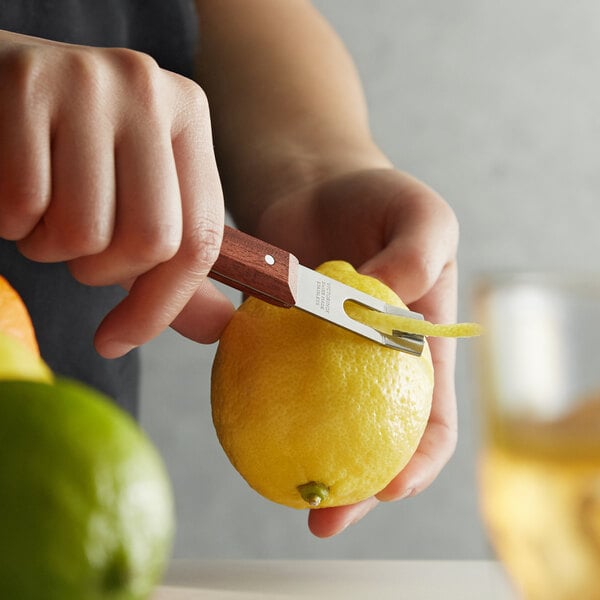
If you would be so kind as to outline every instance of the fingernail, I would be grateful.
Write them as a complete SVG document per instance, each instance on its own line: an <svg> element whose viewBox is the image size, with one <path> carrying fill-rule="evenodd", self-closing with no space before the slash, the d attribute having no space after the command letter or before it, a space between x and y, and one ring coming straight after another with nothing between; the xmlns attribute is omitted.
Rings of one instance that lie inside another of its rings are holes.
<svg viewBox="0 0 600 600"><path fill-rule="evenodd" d="M405 499L414 495L415 493L415 487L411 487L406 489L400 494L390 493L389 490L386 494L386 489L377 495L378 500L385 502L391 502L400 500Z"/></svg>
<svg viewBox="0 0 600 600"><path fill-rule="evenodd" d="M414 495L415 491L415 488L411 488L413 487L406 489L403 494L399 497L399 500L405 499Z"/></svg>

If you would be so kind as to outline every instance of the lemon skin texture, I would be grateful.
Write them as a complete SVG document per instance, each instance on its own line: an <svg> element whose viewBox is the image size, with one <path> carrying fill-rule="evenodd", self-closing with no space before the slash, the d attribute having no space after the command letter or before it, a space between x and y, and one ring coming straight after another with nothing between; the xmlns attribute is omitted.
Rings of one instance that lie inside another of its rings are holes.
<svg viewBox="0 0 600 600"><path fill-rule="evenodd" d="M162 463L155 449L131 418L100 394L80 384L58 379L55 384L27 381L0 381L0 598L30 600L138 600L148 597L160 576L170 550L174 525L171 489Z"/></svg>
<svg viewBox="0 0 600 600"><path fill-rule="evenodd" d="M400 472L414 453L423 434L430 412L433 387L433 369L427 344L420 358L383 346L295 308L280 308L250 297L237 310L221 338L213 364L211 394L213 420L219 441L231 462L252 488L270 500L294 508L324 507L351 504L365 499L380 491ZM358 274L348 263L333 261L321 266L318 271L398 306L405 306L394 292L376 279ZM354 307L354 316L370 321L369 311ZM302 490L315 488L318 498L307 497Z"/></svg>

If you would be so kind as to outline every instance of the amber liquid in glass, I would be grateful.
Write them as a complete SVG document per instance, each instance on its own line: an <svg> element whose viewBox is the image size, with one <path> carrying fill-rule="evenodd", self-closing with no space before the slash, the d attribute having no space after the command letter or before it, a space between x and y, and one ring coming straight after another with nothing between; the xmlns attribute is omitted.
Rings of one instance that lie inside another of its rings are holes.
<svg viewBox="0 0 600 600"><path fill-rule="evenodd" d="M582 403L569 414L553 422L529 422L523 419L490 423L490 430L480 463L481 511L495 550L525 600L600 600L600 399Z"/></svg>

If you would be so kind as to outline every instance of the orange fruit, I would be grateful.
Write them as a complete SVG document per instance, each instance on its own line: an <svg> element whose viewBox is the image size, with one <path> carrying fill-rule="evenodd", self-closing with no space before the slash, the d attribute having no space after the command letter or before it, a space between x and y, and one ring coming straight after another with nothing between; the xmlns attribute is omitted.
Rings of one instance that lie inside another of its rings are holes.
<svg viewBox="0 0 600 600"><path fill-rule="evenodd" d="M33 352L39 356L39 348L33 325L28 311L20 296L6 279L0 275L0 331L17 338Z"/></svg>

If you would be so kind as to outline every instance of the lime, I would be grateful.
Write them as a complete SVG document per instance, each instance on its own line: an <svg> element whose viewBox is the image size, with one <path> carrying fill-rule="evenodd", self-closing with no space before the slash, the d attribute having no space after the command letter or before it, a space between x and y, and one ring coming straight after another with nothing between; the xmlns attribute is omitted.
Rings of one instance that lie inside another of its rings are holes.
<svg viewBox="0 0 600 600"><path fill-rule="evenodd" d="M54 385L30 381L0 381L0 579L0 598L21 600L136 600L148 597L160 576L170 551L174 523L171 489L163 464L155 448L131 418L99 393L80 384L58 379Z"/></svg>

